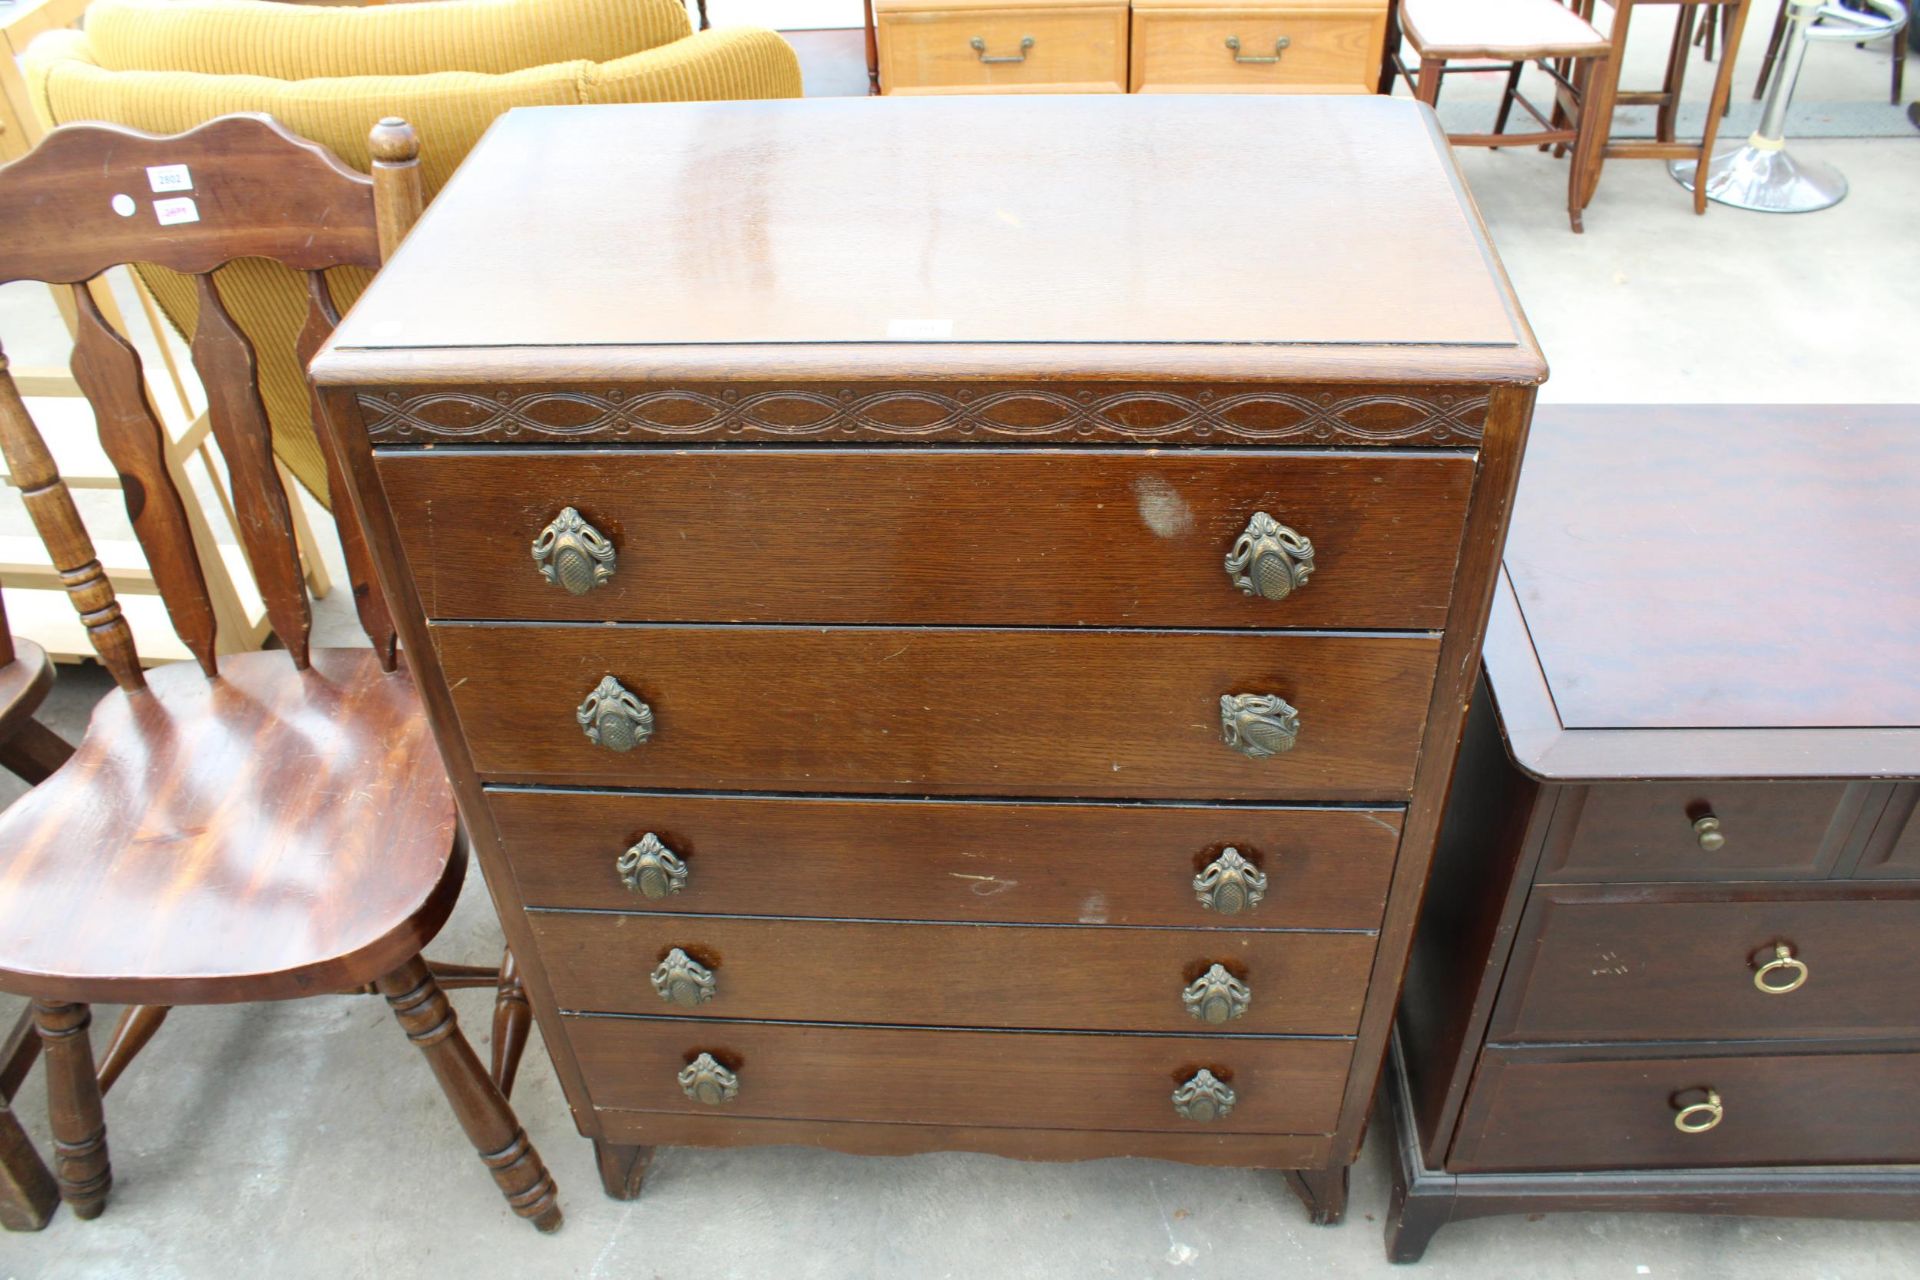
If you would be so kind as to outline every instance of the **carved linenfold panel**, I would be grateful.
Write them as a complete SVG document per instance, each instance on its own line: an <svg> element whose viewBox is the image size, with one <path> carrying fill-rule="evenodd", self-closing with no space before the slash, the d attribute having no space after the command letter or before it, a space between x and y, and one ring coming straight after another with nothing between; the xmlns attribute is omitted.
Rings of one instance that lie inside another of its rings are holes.
<svg viewBox="0 0 1920 1280"><path fill-rule="evenodd" d="M981 439L993 441L1184 442L1339 445L1472 445L1481 437L1488 406L1486 394L1409 388L1177 386L1120 383L1035 385L942 383L852 387L743 385L488 389L412 388L360 392L359 401L371 438L379 444L424 441L510 442L739 439L810 440L912 440Z"/></svg>

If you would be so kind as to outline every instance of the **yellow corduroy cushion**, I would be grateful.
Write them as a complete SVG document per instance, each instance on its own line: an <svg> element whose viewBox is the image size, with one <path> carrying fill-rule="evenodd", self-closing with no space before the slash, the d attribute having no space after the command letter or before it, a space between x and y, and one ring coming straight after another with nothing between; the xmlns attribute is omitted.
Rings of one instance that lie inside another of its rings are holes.
<svg viewBox="0 0 1920 1280"><path fill-rule="evenodd" d="M318 6L251 0L98 0L87 8L85 27L97 64L109 70L185 71L221 75L260 75L289 80L372 75L414 75L450 71L502 74L572 60L604 61L664 45L690 35L691 24L681 0L443 0L362 7Z"/></svg>
<svg viewBox="0 0 1920 1280"><path fill-rule="evenodd" d="M771 31L739 28L711 31L603 64L577 60L503 75L457 73L287 81L250 76L212 76L181 72L113 72L93 64L79 32L52 32L30 45L25 62L32 97L49 124L100 119L159 134L179 133L222 114L241 111L267 112L291 130L333 150L344 162L364 172L370 167L366 135L381 116L398 115L413 124L422 142L422 177L428 198L433 197L493 120L511 107L581 103L795 97L802 92L797 58L785 41ZM300 482L326 501L325 467L314 432L305 377L295 354L306 311L305 287L295 274L273 263L245 259L215 273L226 306L256 346L262 392L273 427L276 451ZM171 322L191 334L197 314L193 288L184 277L149 266L140 272ZM365 271L341 269L328 273L333 296L343 312L367 284Z"/></svg>

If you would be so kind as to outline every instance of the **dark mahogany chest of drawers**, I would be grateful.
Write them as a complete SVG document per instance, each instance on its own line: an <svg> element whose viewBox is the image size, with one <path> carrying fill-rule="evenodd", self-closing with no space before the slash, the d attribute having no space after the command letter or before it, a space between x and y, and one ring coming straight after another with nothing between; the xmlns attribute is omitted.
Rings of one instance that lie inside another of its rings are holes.
<svg viewBox="0 0 1920 1280"><path fill-rule="evenodd" d="M1485 645L1485 679L1475 698L1404 997L1390 1082L1401 1138L1389 1256L1412 1261L1446 1221L1488 1214L1591 1209L1920 1218L1920 594L1920 411L1905 407L1550 407L1538 413Z"/></svg>
<svg viewBox="0 0 1920 1280"><path fill-rule="evenodd" d="M1383 1052L1464 708L1541 361L1429 117L1404 103L1062 99L717 104L514 112L494 127L316 362L315 375L473 840L580 1129L597 1143L609 1192L632 1195L649 1145L807 1142L872 1153L960 1148L1047 1159L1126 1154L1283 1169L1322 1221L1337 1218Z"/></svg>

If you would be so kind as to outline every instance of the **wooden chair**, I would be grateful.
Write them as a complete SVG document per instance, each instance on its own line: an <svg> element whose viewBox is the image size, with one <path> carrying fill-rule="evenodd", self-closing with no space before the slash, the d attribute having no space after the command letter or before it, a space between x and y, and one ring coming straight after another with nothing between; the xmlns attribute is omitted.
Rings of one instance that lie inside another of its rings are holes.
<svg viewBox="0 0 1920 1280"><path fill-rule="evenodd" d="M122 1065L172 1004L255 1001L371 989L384 993L515 1212L550 1231L562 1220L553 1184L495 1081L479 1066L421 949L446 921L462 884L466 852L446 778L409 675L396 668L396 641L349 501L335 515L368 649L309 649L310 612L257 382L255 352L223 306L215 269L239 257L270 258L304 274L310 299L300 358L315 352L337 320L325 271L344 265L375 268L418 213L417 143L406 124L388 119L374 130L372 180L261 116L229 116L169 139L96 124L55 129L32 155L0 171L0 282L28 279L71 286L80 319L74 369L96 411L102 445L124 478L130 516L176 630L197 661L142 670L132 637L71 500L0 356L0 449L116 689L100 703L75 756L0 819L0 988L28 995L45 1054L59 1193L80 1218L97 1216L111 1184L101 1092L86 1031L91 1001L134 1005L107 1057ZM191 355L207 389L214 435L229 468L247 558L284 650L216 656L214 617L133 348L103 320L84 283L113 264L152 262L192 276L200 304ZM462 986L500 976L471 965L448 973ZM328 458L334 493L351 493Z"/></svg>

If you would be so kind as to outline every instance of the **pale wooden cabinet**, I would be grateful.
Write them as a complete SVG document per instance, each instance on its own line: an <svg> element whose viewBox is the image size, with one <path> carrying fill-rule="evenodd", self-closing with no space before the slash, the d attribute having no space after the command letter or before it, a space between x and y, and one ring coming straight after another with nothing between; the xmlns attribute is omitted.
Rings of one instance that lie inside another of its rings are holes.
<svg viewBox="0 0 1920 1280"><path fill-rule="evenodd" d="M1257 0L1228 4L1217 0L1142 0L1131 7L1130 92L1372 93L1376 88L1387 21L1387 0Z"/></svg>
<svg viewBox="0 0 1920 1280"><path fill-rule="evenodd" d="M883 91L890 94L1031 93L1125 93L1128 85L1128 7L1124 0L1049 0L1040 4L1001 0L874 0Z"/></svg>

